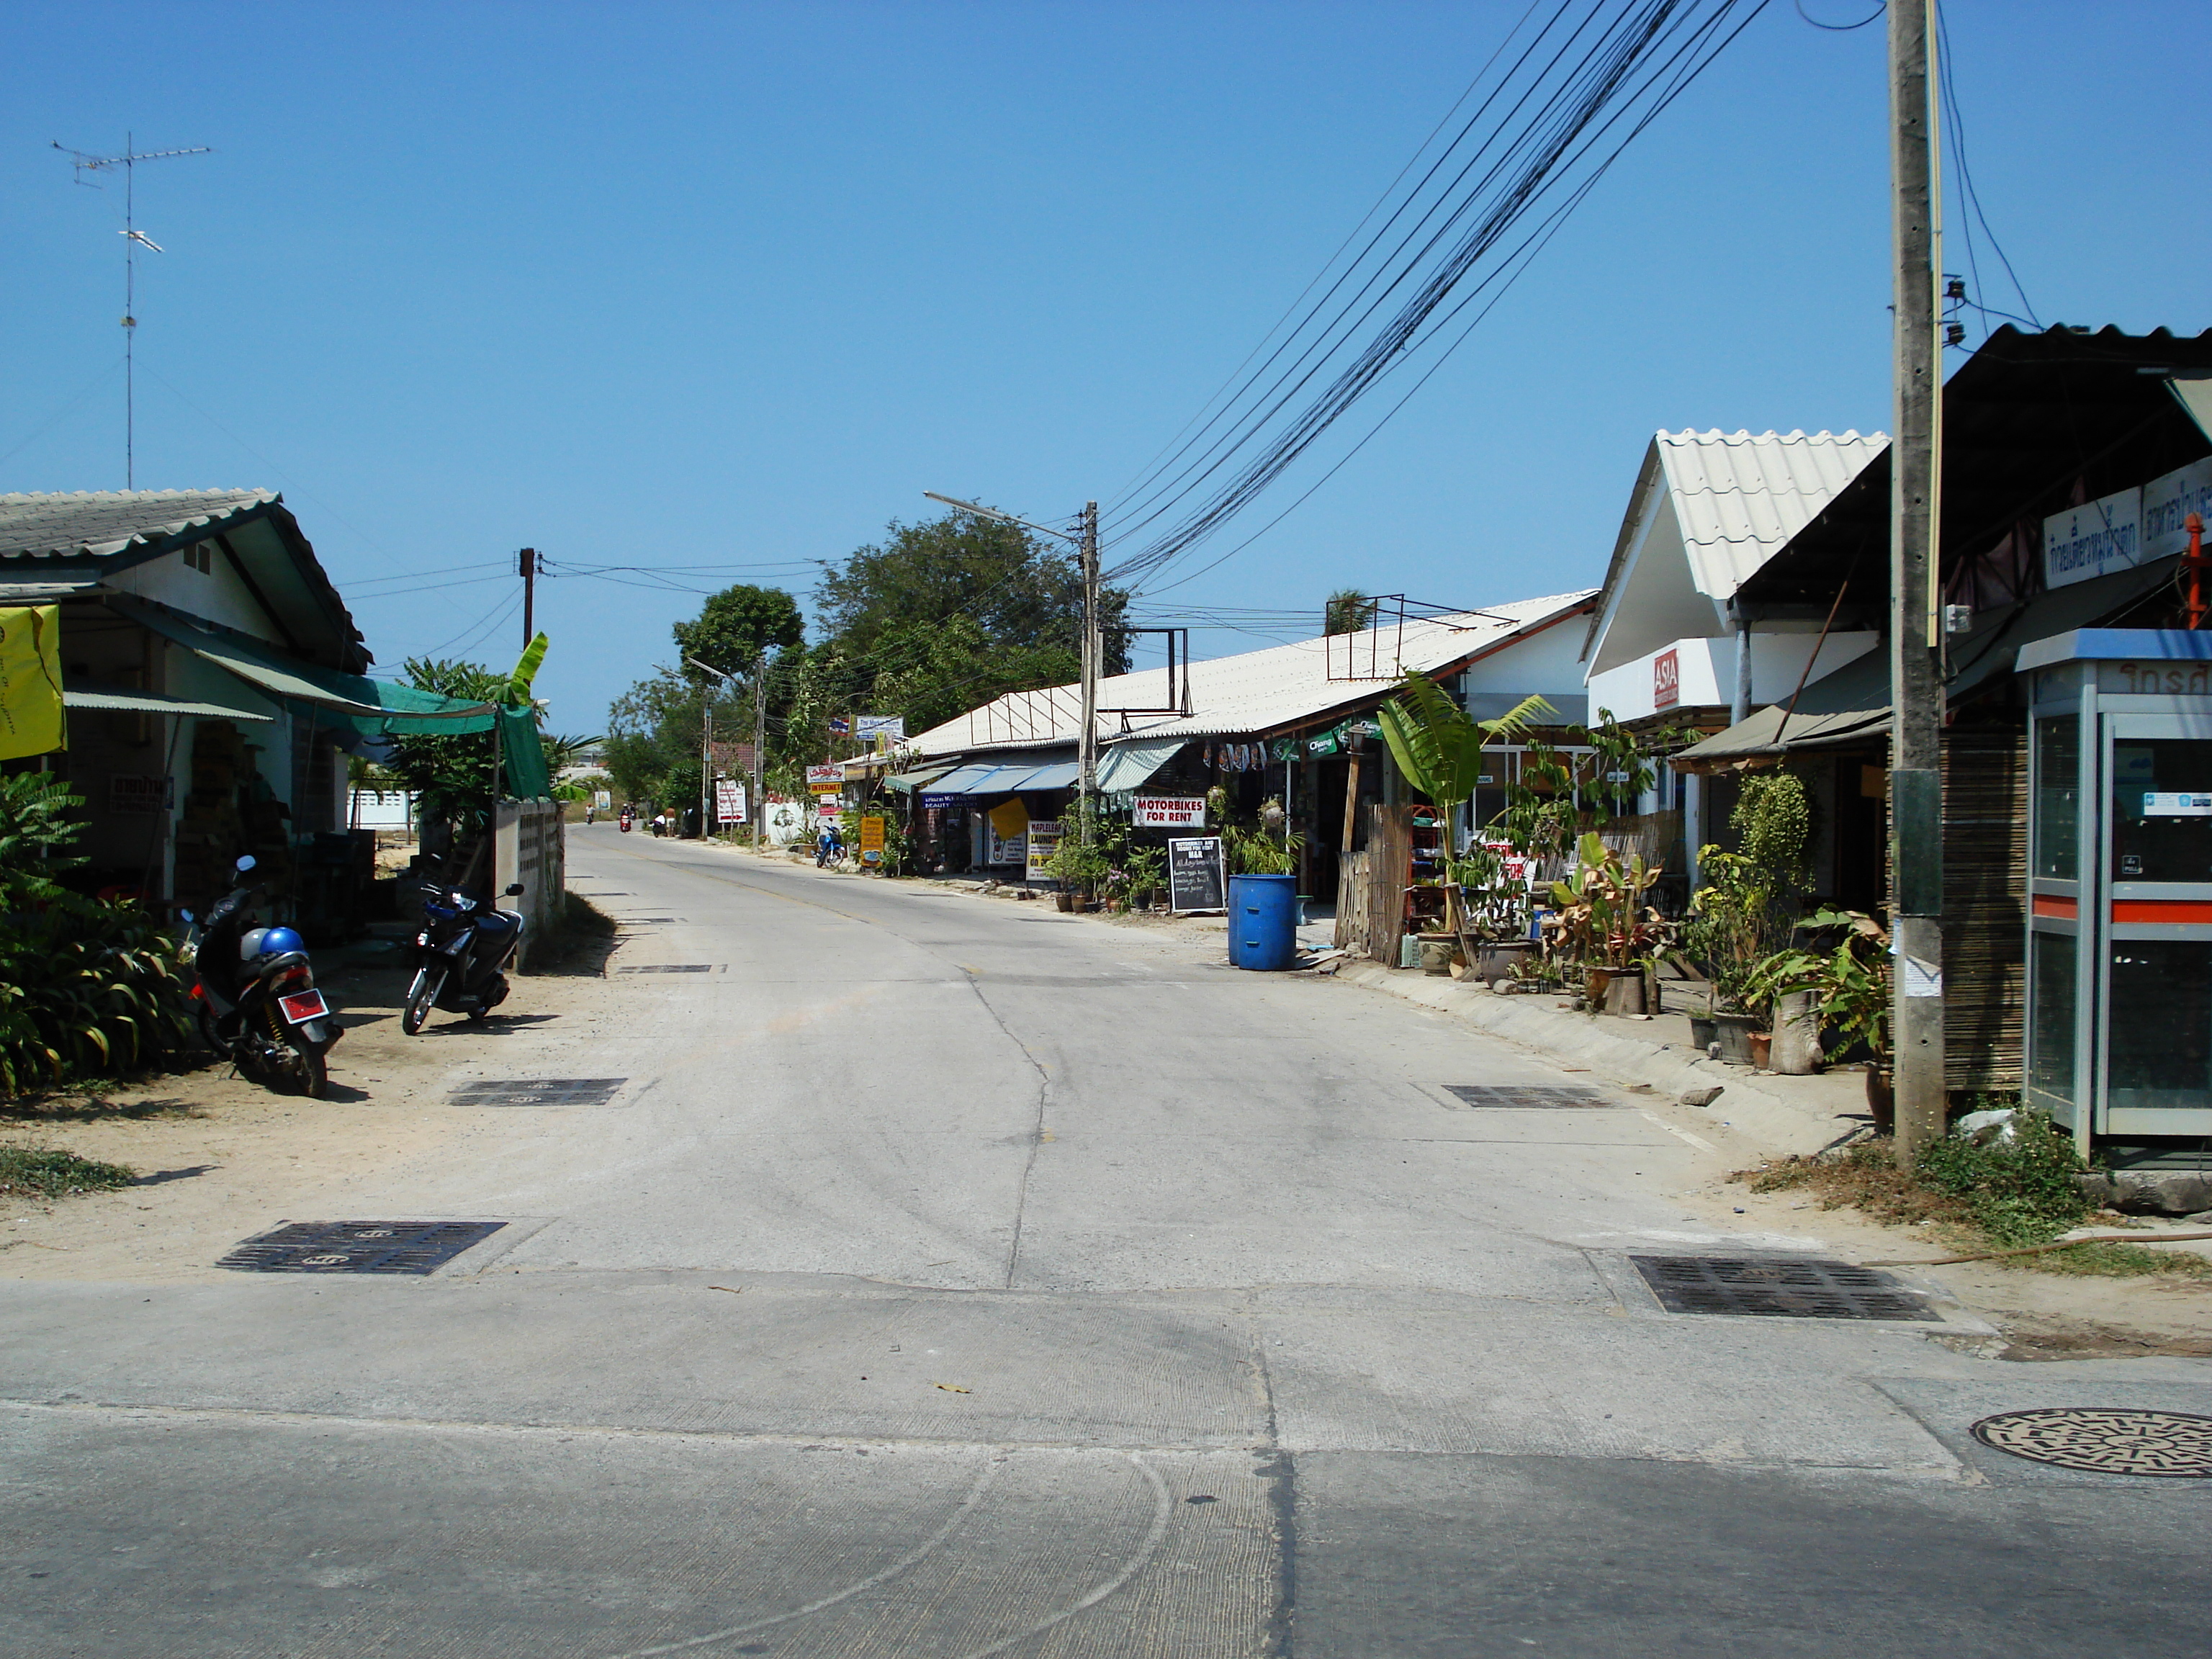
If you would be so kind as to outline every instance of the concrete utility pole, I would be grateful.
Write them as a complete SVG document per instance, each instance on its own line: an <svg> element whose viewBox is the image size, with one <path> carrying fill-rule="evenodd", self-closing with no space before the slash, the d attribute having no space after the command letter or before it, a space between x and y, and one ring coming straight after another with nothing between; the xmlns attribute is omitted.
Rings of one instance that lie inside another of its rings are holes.
<svg viewBox="0 0 2212 1659"><path fill-rule="evenodd" d="M524 583L523 612L523 641L526 649L535 636L534 625L534 581L537 572L537 556L534 549L526 548L519 552L519 572Z"/></svg>
<svg viewBox="0 0 2212 1659"><path fill-rule="evenodd" d="M1893 430L1891 677L1893 710L1889 786L1892 827L1893 991L1892 1031L1898 1161L1910 1169L1922 1147L1946 1132L1942 921L1943 872L1941 736L1944 693L1936 652L1937 477L1939 368L1931 0L1891 0L1888 8L1894 268L1894 422Z"/></svg>
<svg viewBox="0 0 2212 1659"><path fill-rule="evenodd" d="M1091 807L1096 795L1096 772L1097 685L1103 660L1103 639L1099 611L1099 560L1097 539L1098 508L1095 501L1087 502L1082 515L1079 545L1083 586L1082 725L1079 740L1080 822L1085 845L1091 839Z"/></svg>
<svg viewBox="0 0 2212 1659"><path fill-rule="evenodd" d="M765 849L766 820L764 786L765 695L768 653L764 646L757 656L755 675L755 713L752 776L753 793L749 807L753 835L752 844L757 854Z"/></svg>

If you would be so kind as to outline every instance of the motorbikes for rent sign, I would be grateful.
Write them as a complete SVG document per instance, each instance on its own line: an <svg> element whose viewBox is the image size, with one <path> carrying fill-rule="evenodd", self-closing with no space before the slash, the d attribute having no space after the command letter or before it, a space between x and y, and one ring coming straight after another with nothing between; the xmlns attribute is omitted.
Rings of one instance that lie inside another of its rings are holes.
<svg viewBox="0 0 2212 1659"><path fill-rule="evenodd" d="M1132 824L1137 828L1201 829L1206 826L1206 801L1203 796L1139 795L1134 798L1132 808Z"/></svg>

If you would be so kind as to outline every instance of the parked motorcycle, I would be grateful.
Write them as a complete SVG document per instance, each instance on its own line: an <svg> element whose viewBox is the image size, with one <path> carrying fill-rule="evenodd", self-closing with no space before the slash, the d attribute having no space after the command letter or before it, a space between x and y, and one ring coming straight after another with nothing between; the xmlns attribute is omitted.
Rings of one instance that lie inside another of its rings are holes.
<svg viewBox="0 0 2212 1659"><path fill-rule="evenodd" d="M186 949L198 976L191 992L203 1040L213 1051L231 1060L243 1073L292 1084L311 1098L327 1095L328 1076L325 1057L341 1033L316 982L301 935L289 927L256 927L252 901L264 890L246 879L256 863L251 856L237 860L233 890L212 906L203 921L188 910L179 914L191 929Z"/></svg>
<svg viewBox="0 0 2212 1659"><path fill-rule="evenodd" d="M484 905L453 884L434 887L425 897L422 925L414 939L416 967L403 1009L400 1025L407 1036L419 1035L434 1007L480 1021L507 998L510 989L505 970L520 946L524 924L521 915ZM519 896L526 890L519 882L504 890L507 896Z"/></svg>

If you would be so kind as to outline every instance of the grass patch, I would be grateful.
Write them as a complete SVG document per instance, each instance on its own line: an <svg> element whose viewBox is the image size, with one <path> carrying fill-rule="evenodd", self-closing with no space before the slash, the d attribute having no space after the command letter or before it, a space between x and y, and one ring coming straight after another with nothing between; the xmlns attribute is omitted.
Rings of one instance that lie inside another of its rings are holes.
<svg viewBox="0 0 2212 1659"><path fill-rule="evenodd" d="M111 1190L132 1184L136 1174L127 1167L85 1158L60 1149L0 1146L0 1194L14 1196L58 1197L81 1193Z"/></svg>
<svg viewBox="0 0 2212 1659"><path fill-rule="evenodd" d="M1925 1227L1923 1236L1942 1243L1940 1254L1965 1255L2047 1243L2087 1222L2095 1211L2075 1177L2085 1169L2070 1139L2039 1114L2021 1114L2013 1139L1980 1144L1949 1137L1927 1146L1911 1172L1897 1168L1891 1142L1864 1143L1832 1154L1788 1158L1759 1170L1735 1174L1756 1193L1806 1190L1824 1210L1852 1207L1887 1225ZM1998 1261L2004 1267L2072 1275L2212 1277L2212 1261L2187 1250L2162 1250L2135 1244L2092 1243Z"/></svg>

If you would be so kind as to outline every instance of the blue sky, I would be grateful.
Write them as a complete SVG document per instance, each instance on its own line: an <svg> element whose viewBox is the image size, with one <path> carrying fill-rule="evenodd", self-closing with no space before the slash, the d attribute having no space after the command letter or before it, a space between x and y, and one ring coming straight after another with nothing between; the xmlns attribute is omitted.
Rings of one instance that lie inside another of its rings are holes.
<svg viewBox="0 0 2212 1659"><path fill-rule="evenodd" d="M141 169L138 223L166 249L142 264L137 478L142 488L267 485L286 493L385 665L432 649L511 660L514 548L586 563L730 564L807 599L814 568L930 509L926 488L1051 518L1114 495L1196 410L1331 253L1522 12L1520 4L423 5L20 4L11 11L1 100L0 489L121 487L120 189L80 190L49 140L90 150L210 144L217 152ZM1621 162L1501 307L1379 438L1266 538L1158 604L1314 610L1343 584L1471 605L1597 581L1649 434L1658 427L1881 428L1887 424L1887 234L1881 28L1821 33L1779 0ZM1981 200L2045 322L2212 327L2212 226L2202 207L2212 116L2185 70L2212 50L2212 8L1955 0L1953 59ZM599 731L609 699L672 653L667 628L697 596L579 578L541 584L538 617L556 643L540 682L560 730ZM1249 531L1311 480L1310 466L1263 498ZM1825 21L1864 15L1863 0L1803 0ZM1200 655L1267 642L1216 629L1199 636Z"/></svg>

